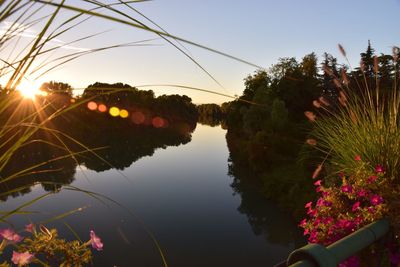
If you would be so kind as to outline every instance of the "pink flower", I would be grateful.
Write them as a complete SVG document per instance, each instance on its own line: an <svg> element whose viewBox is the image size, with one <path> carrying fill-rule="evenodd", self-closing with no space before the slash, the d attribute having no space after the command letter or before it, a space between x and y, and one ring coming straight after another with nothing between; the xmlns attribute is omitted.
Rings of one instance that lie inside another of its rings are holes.
<svg viewBox="0 0 400 267"><path fill-rule="evenodd" d="M103 242L102 244L101 239L97 236L96 236L94 231L92 229L90 232L90 241L92 245L93 248L99 251L101 251L103 248Z"/></svg>
<svg viewBox="0 0 400 267"><path fill-rule="evenodd" d="M14 251L13 250L12 261L13 263L19 266L26 265L32 262L34 255L28 252L28 251L21 253Z"/></svg>
<svg viewBox="0 0 400 267"><path fill-rule="evenodd" d="M352 189L353 189L351 185L345 185L341 187L341 191L347 193L352 193Z"/></svg>
<svg viewBox="0 0 400 267"><path fill-rule="evenodd" d="M307 212L307 214L311 217L315 217L317 213L317 210L316 209L312 210L314 209L309 209Z"/></svg>
<svg viewBox="0 0 400 267"><path fill-rule="evenodd" d="M314 184L316 186L321 186L321 180L317 180Z"/></svg>
<svg viewBox="0 0 400 267"><path fill-rule="evenodd" d="M303 235L305 235L309 234L309 229L305 229L303 233Z"/></svg>
<svg viewBox="0 0 400 267"><path fill-rule="evenodd" d="M378 173L384 173L384 169L382 165L377 165L375 168L375 172Z"/></svg>
<svg viewBox="0 0 400 267"><path fill-rule="evenodd" d="M360 202L358 201L354 203L352 207L352 211L355 212L358 208L359 210L360 204Z"/></svg>
<svg viewBox="0 0 400 267"><path fill-rule="evenodd" d="M357 197L364 197L368 196L368 192L364 189L362 189L357 192Z"/></svg>
<svg viewBox="0 0 400 267"><path fill-rule="evenodd" d="M356 155L354 158L355 161L361 161L361 159L360 155Z"/></svg>
<svg viewBox="0 0 400 267"><path fill-rule="evenodd" d="M323 218L323 223L327 225L332 223L334 221L332 217L328 217L324 219Z"/></svg>
<svg viewBox="0 0 400 267"><path fill-rule="evenodd" d="M312 206L312 202L308 202L307 204L306 202L305 208L306 208L310 209Z"/></svg>
<svg viewBox="0 0 400 267"><path fill-rule="evenodd" d="M316 206L319 207L324 205L324 199L323 198L319 198L316 203Z"/></svg>
<svg viewBox="0 0 400 267"><path fill-rule="evenodd" d="M23 238L24 237L22 237L16 233L11 229L7 228L8 229L2 229L0 230L0 234L3 238L16 243L20 242Z"/></svg>
<svg viewBox="0 0 400 267"><path fill-rule="evenodd" d="M321 191L323 192L321 193L324 198L327 198L325 197L329 196L329 192L325 191Z"/></svg>
<svg viewBox="0 0 400 267"><path fill-rule="evenodd" d="M308 239L309 243L316 243L318 242L317 237L317 233L318 235L317 231L313 230L310 232L310 235Z"/></svg>
<svg viewBox="0 0 400 267"><path fill-rule="evenodd" d="M305 220L304 218L299 224L299 226L304 228L306 226L307 222L306 218Z"/></svg>
<svg viewBox="0 0 400 267"><path fill-rule="evenodd" d="M372 207L369 207L367 208L368 212L373 213L371 214L375 213L376 210Z"/></svg>
<svg viewBox="0 0 400 267"><path fill-rule="evenodd" d="M376 181L378 177L379 176L373 175L369 177L367 181L368 183L372 183Z"/></svg>
<svg viewBox="0 0 400 267"><path fill-rule="evenodd" d="M357 216L354 221L356 225L360 225L362 222L363 224L364 218L361 214L361 216Z"/></svg>
<svg viewBox="0 0 400 267"><path fill-rule="evenodd" d="M25 230L28 232L33 233L35 229L35 225L32 223L29 224L25 226Z"/></svg>
<svg viewBox="0 0 400 267"><path fill-rule="evenodd" d="M371 204L375 206L380 204L383 203L383 198L381 196L377 195L372 195L370 198L370 200Z"/></svg>

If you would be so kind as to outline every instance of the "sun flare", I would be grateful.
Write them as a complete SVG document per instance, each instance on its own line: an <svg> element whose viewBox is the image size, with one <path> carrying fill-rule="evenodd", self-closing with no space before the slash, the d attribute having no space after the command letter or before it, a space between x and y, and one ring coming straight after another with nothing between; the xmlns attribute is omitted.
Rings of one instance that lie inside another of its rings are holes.
<svg viewBox="0 0 400 267"><path fill-rule="evenodd" d="M39 89L41 84L42 83L25 81L24 82L20 82L22 83L18 85L17 89L21 94L24 98L28 98L33 99L38 95L46 95L46 92L43 91Z"/></svg>

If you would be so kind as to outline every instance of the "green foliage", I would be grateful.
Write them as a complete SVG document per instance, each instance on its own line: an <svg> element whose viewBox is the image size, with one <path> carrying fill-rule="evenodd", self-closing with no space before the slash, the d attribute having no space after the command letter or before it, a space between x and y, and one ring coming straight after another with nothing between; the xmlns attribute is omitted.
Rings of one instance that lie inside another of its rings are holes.
<svg viewBox="0 0 400 267"><path fill-rule="evenodd" d="M329 161L324 166L323 172L337 172L341 170L352 170L354 166L354 156L358 154L372 164L383 164L390 179L399 181L400 169L400 137L398 131L398 110L400 103L398 90L392 88L396 83L395 77L398 72L399 50L394 48L396 56L382 55L374 61L373 50L369 42L367 50L362 56L373 72L370 77L376 81L376 90L371 90L368 75L359 70L348 73L347 66L339 66L336 58L326 52L323 56L321 72L317 65L317 56L313 53L304 56L300 64L293 58L283 58L268 71L259 71L245 79L245 89L241 98L256 103L252 104L234 101L229 104L227 118L228 132L227 139L232 139L241 145L230 153L243 153L242 157L252 171L263 177L265 192L269 192L270 188L280 187L281 183L290 188L290 183L280 180L279 173L289 173L287 165L296 170L289 174L297 178L290 181L294 184L302 184L302 188L310 188L310 176L327 152ZM285 196L278 196L271 191L267 196L277 200L283 205L296 200L296 194L288 194L285 190ZM303 113L308 110L319 111L317 122L313 125L307 121ZM318 150L310 149L316 138ZM306 138L313 137L308 145L303 145ZM307 192L303 192L303 201L309 196ZM311 136L307 133L314 127L316 128ZM235 139L241 139L240 143Z"/></svg>
<svg viewBox="0 0 400 267"><path fill-rule="evenodd" d="M91 250L87 246L91 244L82 243L76 240L72 241L67 241L58 237L57 229L52 229L47 232L42 231L36 232L36 230L30 238L25 238L22 243L18 245L18 251L21 252L28 251L33 254L38 260L51 263L51 265L64 266L85 266L91 262L92 254Z"/></svg>
<svg viewBox="0 0 400 267"><path fill-rule="evenodd" d="M287 210L290 210L295 218L301 218L304 213L304 204L308 202L311 199L315 199L316 195L313 189L312 183L310 182L309 173L303 166L295 163L284 165L271 169L273 170L265 173L261 176L263 186L263 191L266 197L274 200Z"/></svg>
<svg viewBox="0 0 400 267"><path fill-rule="evenodd" d="M288 111L283 100L275 99L273 102L271 110L270 118L271 122L271 127L272 129L276 129L277 131L281 131L284 129L288 122Z"/></svg>

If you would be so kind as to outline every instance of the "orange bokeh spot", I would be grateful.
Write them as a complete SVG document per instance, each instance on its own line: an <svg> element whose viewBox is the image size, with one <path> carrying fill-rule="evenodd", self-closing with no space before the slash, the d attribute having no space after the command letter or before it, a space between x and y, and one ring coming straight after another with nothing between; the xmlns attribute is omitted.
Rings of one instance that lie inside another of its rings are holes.
<svg viewBox="0 0 400 267"><path fill-rule="evenodd" d="M106 105L102 104L101 104L99 105L98 106L98 110L101 112L106 112L107 110L107 109Z"/></svg>
<svg viewBox="0 0 400 267"><path fill-rule="evenodd" d="M131 117L132 121L136 124L140 124L144 123L145 119L145 117L143 113L139 111L132 113Z"/></svg>
<svg viewBox="0 0 400 267"><path fill-rule="evenodd" d="M91 101L87 104L88 109L93 111L97 109L97 104L95 102Z"/></svg>
<svg viewBox="0 0 400 267"><path fill-rule="evenodd" d="M158 117L154 117L152 120L152 123L153 127L157 128L161 128L165 126L165 122L163 118L162 120L162 118L157 116Z"/></svg>
<svg viewBox="0 0 400 267"><path fill-rule="evenodd" d="M129 115L128 111L124 109L121 109L119 114L121 118L127 118Z"/></svg>

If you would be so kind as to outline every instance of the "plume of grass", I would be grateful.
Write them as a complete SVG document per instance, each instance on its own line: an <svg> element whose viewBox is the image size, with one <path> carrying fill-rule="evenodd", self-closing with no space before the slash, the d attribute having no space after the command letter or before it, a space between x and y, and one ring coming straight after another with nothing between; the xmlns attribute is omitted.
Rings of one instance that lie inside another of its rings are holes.
<svg viewBox="0 0 400 267"><path fill-rule="evenodd" d="M319 116L315 123L313 135L318 141L317 147L322 151L330 156L330 161L337 171L350 171L355 169L357 164L354 158L357 154L365 161L369 162L374 165L382 164L385 167L386 173L390 179L400 182L400 134L399 123L400 93L396 83L389 94L383 94L379 89L379 82L377 78L375 88L369 88L364 74L365 84L359 88L358 93L350 88L345 88L343 94L346 94L346 100L345 105L341 105L337 111L331 113L327 116ZM374 64L375 73L378 73L378 63L375 59Z"/></svg>

